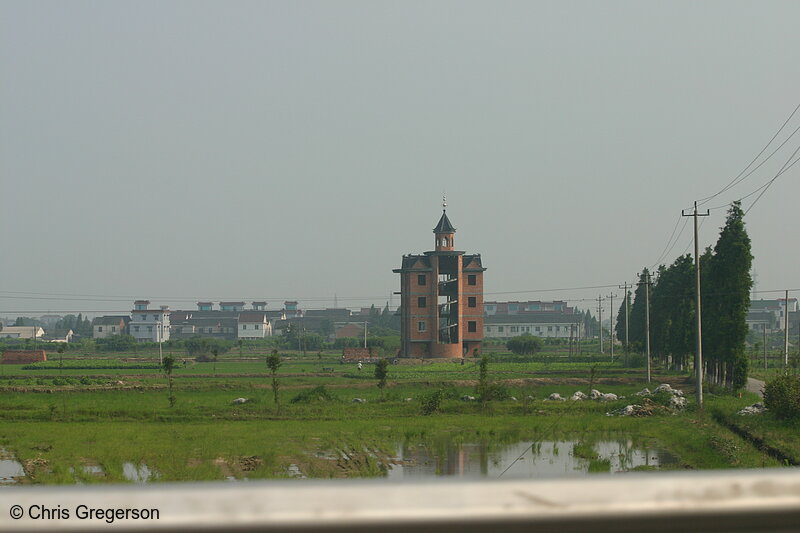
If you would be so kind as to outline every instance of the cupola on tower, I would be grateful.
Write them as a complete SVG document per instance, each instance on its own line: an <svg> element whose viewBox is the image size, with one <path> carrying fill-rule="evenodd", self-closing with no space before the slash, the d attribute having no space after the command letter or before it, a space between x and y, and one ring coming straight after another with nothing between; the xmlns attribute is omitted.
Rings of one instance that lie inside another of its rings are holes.
<svg viewBox="0 0 800 533"><path fill-rule="evenodd" d="M446 213L447 204L443 198L443 212L433 232L435 236L434 250L418 254L403 255L401 268L392 271L400 274L401 357L455 358L480 354L483 340L483 271L480 254L468 254L455 250L455 230Z"/></svg>

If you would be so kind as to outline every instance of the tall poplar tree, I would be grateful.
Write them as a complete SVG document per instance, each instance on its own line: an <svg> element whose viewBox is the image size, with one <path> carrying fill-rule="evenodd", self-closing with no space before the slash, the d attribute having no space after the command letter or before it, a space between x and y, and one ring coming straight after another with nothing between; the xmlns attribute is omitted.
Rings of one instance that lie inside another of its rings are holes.
<svg viewBox="0 0 800 533"><path fill-rule="evenodd" d="M707 266L706 287L703 291L706 295L702 308L704 320L703 347L708 377L718 383L723 383L732 388L740 388L746 384L748 362L745 351L745 343L747 332L746 316L750 305L750 291L752 287L751 269L752 263L751 242L745 228L741 204L738 200L729 207L725 225L722 229Z"/></svg>
<svg viewBox="0 0 800 533"><path fill-rule="evenodd" d="M694 270L692 257L688 255L679 256L668 268L660 267L657 281L652 288L651 299L651 341L654 353L661 358L664 363L676 369L683 369L690 354L694 352L695 329L694 320L695 313L694 296Z"/></svg>
<svg viewBox="0 0 800 533"><path fill-rule="evenodd" d="M621 343L625 344L625 332L626 322L625 308L627 303L628 311L628 320L630 317L630 310L632 298L631 299L632 293L628 290L627 297L628 295L627 301L623 294L621 303L618 309L615 328L616 337Z"/></svg>
<svg viewBox="0 0 800 533"><path fill-rule="evenodd" d="M646 307L646 297L645 293L646 287L645 283L649 274L648 268L644 268L639 276L639 282L635 291L629 319L629 340L634 350L643 351L645 346L646 326L646 319L645 315Z"/></svg>

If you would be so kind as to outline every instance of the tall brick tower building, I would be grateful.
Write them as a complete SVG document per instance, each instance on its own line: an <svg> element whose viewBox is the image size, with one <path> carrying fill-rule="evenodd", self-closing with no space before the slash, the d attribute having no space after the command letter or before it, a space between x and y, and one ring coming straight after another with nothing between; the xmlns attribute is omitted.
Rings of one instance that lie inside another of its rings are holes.
<svg viewBox="0 0 800 533"><path fill-rule="evenodd" d="M401 268L392 271L401 275L401 343L400 356L407 357L457 358L480 354L483 338L483 273L486 269L482 267L480 254L468 255L454 248L455 229L446 215L446 202L443 201L443 214L433 231L435 235L435 250L416 255L412 254L403 256Z"/></svg>

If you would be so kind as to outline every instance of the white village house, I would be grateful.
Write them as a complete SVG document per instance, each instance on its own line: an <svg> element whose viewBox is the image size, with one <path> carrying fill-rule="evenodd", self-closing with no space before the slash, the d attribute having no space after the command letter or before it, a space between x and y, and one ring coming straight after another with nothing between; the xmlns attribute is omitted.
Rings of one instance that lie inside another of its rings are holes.
<svg viewBox="0 0 800 533"><path fill-rule="evenodd" d="M272 328L265 311L241 311L238 316L238 323L237 338L242 339L261 339L272 335Z"/></svg>
<svg viewBox="0 0 800 533"><path fill-rule="evenodd" d="M131 320L129 326L129 333L140 342L160 342L169 340L170 336L170 312L167 306L162 306L158 309L148 309L149 301L145 300L138 300L134 302L134 309L131 314Z"/></svg>

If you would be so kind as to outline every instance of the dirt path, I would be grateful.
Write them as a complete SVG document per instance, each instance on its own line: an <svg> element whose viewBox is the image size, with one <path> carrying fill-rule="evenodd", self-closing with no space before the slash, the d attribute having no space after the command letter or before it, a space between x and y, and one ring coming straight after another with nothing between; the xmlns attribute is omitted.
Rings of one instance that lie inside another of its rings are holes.
<svg viewBox="0 0 800 533"><path fill-rule="evenodd" d="M748 377L747 380L746 391L758 394L763 400L763 389L765 385L765 382L757 379Z"/></svg>

